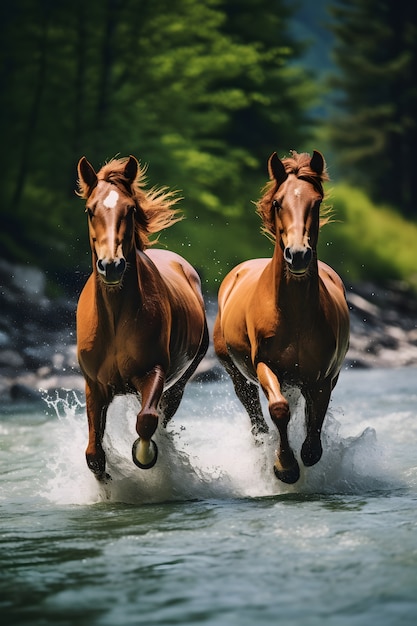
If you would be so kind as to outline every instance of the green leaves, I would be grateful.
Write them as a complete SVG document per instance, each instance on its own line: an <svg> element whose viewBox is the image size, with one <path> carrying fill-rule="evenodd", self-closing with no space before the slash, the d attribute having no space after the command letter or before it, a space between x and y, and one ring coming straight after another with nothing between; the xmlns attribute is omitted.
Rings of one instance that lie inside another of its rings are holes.
<svg viewBox="0 0 417 626"><path fill-rule="evenodd" d="M417 28L414 4L403 2L394 3L390 0L342 0L333 6L334 21L332 27L335 37L334 58L339 69L331 84L338 96L337 109L328 127L331 141L336 150L342 175L365 189L375 201L392 203L405 215L411 217L415 216L413 156L417 139L417 126L415 112L417 108L416 68L417 52ZM395 167L400 160L401 166Z"/></svg>
<svg viewBox="0 0 417 626"><path fill-rule="evenodd" d="M3 70L0 121L3 142L0 167L3 177L3 213L19 219L20 227L15 236L22 245L7 236L3 242L3 254L37 259L42 266L63 269L77 263L87 264L85 251L88 245L83 208L75 197L77 159L84 154L97 168L112 156L133 154L149 167L149 185L164 185L180 190L186 214L221 223L223 218L246 219L250 210L255 224L257 219L251 203L266 180L266 161L275 148L284 151L304 145L312 91L303 72L292 64L298 50L289 31L289 10L285 1L217 0L179 0L174 3L163 0L90 0L64 0L52 6L47 0L18 0L2 9L0 48ZM192 229L183 223L170 232L169 237L187 238ZM236 257L243 242L231 240L230 245ZM239 226L253 231L252 223ZM170 239L170 245L182 244Z"/></svg>

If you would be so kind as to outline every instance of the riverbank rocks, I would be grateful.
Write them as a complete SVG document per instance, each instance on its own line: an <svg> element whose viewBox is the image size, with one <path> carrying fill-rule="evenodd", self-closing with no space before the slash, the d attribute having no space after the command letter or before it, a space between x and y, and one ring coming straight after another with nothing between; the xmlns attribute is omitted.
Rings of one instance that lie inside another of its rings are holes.
<svg viewBox="0 0 417 626"><path fill-rule="evenodd" d="M82 396L84 391L84 382L79 369L76 356L75 315L77 293L73 299L65 297L51 298L46 295L46 277L41 271L30 266L15 266L0 258L0 402L7 403L42 401L44 395L53 395L63 389L74 390ZM363 368L417 366L417 296L402 284L393 284L384 289L369 283L347 287L347 296L351 317L351 344L346 360L346 368ZM219 380L223 375L223 370L217 360L211 343L208 352L192 379L202 383ZM211 337L216 310L215 298L206 298L206 304L209 327Z"/></svg>
<svg viewBox="0 0 417 626"><path fill-rule="evenodd" d="M383 288L370 284L362 284L351 287L347 290L347 298L349 306L351 323L351 334L350 347L346 361L352 367L394 367L417 366L417 296L404 284L393 283L387 288Z"/></svg>

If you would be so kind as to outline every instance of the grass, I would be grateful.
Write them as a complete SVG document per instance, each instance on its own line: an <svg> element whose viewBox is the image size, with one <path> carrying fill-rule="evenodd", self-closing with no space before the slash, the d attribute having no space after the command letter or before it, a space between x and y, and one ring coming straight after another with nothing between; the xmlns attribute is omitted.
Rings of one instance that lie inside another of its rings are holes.
<svg viewBox="0 0 417 626"><path fill-rule="evenodd" d="M334 267L349 284L359 281L371 281L382 284L400 280L408 284L417 292L417 223L408 221L390 207L373 204L362 191L346 185L337 185L332 191L329 200L333 207L334 222L325 226L320 233L319 257Z"/></svg>

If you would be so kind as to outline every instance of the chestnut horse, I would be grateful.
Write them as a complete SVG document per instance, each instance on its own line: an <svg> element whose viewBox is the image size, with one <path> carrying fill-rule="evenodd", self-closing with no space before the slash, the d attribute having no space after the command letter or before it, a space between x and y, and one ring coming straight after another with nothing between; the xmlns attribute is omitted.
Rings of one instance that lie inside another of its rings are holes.
<svg viewBox="0 0 417 626"><path fill-rule="evenodd" d="M77 311L77 343L79 363L86 381L86 403L89 431L86 459L88 466L98 479L105 477L105 453L102 446L108 406L116 394L137 393L142 400L136 423L137 439L133 445L132 457L135 464L142 469L152 468L157 458L157 447L152 438L161 417L165 426L178 408L187 382L205 354L208 346L208 332L199 276L190 264L177 254L162 249L146 250L152 244L148 236L173 224L179 219L172 194L163 190L144 191L144 171L134 157L115 159L107 163L97 174L85 157L80 159L78 166L80 196L85 199L92 256L92 272L80 296Z"/></svg>
<svg viewBox="0 0 417 626"><path fill-rule="evenodd" d="M317 260L316 249L320 225L320 206L324 195L322 182L328 179L323 156L315 150L312 155L292 153L292 157L281 161L274 152L267 164L271 180L265 188L264 194L257 204L257 210L263 221L263 230L276 241L272 259L255 259L241 263L226 276L219 290L219 307L214 329L214 344L217 355L232 379L236 393L249 415L254 435L269 431L260 404L258 382L266 395L270 415L279 432L280 443L274 469L276 476L285 483L295 483L300 477L299 465L289 444L287 429L290 418L289 404L284 392L290 387L298 387L305 399L306 435L301 451L301 458L305 466L313 466L322 456L321 429L332 391L336 383L349 344L349 315L342 281L332 268Z"/></svg>

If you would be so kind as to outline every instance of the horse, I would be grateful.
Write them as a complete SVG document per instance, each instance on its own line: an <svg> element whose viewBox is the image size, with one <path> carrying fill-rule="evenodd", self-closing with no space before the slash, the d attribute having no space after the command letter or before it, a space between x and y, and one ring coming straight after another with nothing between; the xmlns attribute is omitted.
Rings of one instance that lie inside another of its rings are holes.
<svg viewBox="0 0 417 626"><path fill-rule="evenodd" d="M333 388L336 384L349 343L349 314L342 280L331 267L317 260L317 245L320 227L330 219L328 211L319 211L324 197L323 182L328 179L325 161L321 153L314 151L312 155L293 151L290 157L280 160L275 151L268 160L269 181L255 207L263 222L263 230L274 242L273 257L245 261L230 271L219 286L218 309L213 332L215 352L232 380L236 394L248 413L255 439L269 430L262 412L259 393L259 384L267 398L269 414L279 433L280 442L274 466L275 477L288 484L296 483L300 476L300 468L289 442L287 429L290 419L288 391L296 387L305 399L306 434L301 450L301 459L306 467L316 464L322 456L321 431Z"/></svg>
<svg viewBox="0 0 417 626"><path fill-rule="evenodd" d="M165 188L145 190L145 170L134 156L109 161L97 173L84 156L78 162L78 195L85 200L92 257L92 271L80 295L77 308L77 350L80 367L85 379L86 407L89 432L86 459L88 467L99 480L107 478L105 453L102 445L108 406L116 395L134 393L141 399L141 407L136 420L137 438L132 447L132 460L141 470L155 466L158 454L157 444L151 439L161 418L164 427L174 415L181 401L185 386L207 351L209 339L200 279L196 271L184 258L169 250L149 248L154 242L150 237L180 220L179 211L174 206L178 198Z"/></svg>

